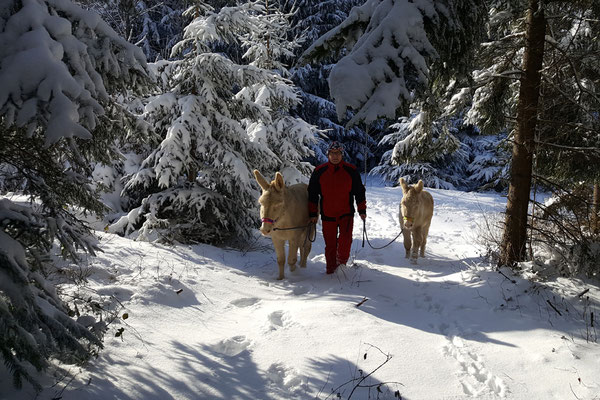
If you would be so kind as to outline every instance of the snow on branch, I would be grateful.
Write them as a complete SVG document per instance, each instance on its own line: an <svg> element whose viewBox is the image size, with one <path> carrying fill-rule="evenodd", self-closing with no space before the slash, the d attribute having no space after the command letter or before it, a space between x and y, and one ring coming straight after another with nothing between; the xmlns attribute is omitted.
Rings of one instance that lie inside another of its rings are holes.
<svg viewBox="0 0 600 400"><path fill-rule="evenodd" d="M329 79L330 92L336 103L338 116L341 120L349 108L356 111L354 116L348 123L348 127L361 121L369 123L381 117L394 118L397 110L406 102L411 101L411 91L417 85L426 84L429 72L428 60L435 58L439 55L428 39L425 28L424 16L432 20L437 20L438 16L432 0L416 2L405 0L393 1L370 0L360 7L355 7L344 22L326 34L307 50L303 56L304 61L317 57L326 51L343 46L351 48L350 52L340 60L332 70ZM341 36L348 38L341 42Z"/></svg>
<svg viewBox="0 0 600 400"><path fill-rule="evenodd" d="M25 0L21 2L10 0L2 9L13 9L14 13L2 18L3 29L0 35L0 58L2 62L0 73L0 113L5 119L4 124L27 128L28 135L43 130L46 146L51 145L63 137L91 138L91 133L99 123L99 118L105 111L102 105L108 101L109 95L114 89L135 86L138 75L147 77L145 57L140 49L121 38L94 12L85 10L67 0Z"/></svg>

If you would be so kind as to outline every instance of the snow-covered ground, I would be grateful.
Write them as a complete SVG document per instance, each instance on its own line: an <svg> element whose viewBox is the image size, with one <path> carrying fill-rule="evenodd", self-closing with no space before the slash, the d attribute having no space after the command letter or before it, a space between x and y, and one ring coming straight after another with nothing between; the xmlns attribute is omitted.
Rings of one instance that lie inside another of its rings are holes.
<svg viewBox="0 0 600 400"><path fill-rule="evenodd" d="M590 326L591 313L598 317L600 290L584 281L558 278L542 283L513 276L509 270L495 271L481 259L478 241L484 220L505 209L505 199L497 195L431 190L436 204L426 256L413 266L405 257L401 238L381 251L362 246L361 221L356 217L352 258L355 264L332 276L325 275L324 246L320 229L306 268L286 273L286 279L278 282L274 254L269 239L259 237L247 253L205 245L170 247L129 240L100 232L104 252L89 260L89 288L120 299L129 318L112 324L105 340L105 349L85 370L72 366L58 384L51 380L44 380L45 389L36 399L338 399L400 398L405 399L600 399L600 346L597 342L599 330ZM397 217L400 188L367 187L368 213L367 227L372 246L383 246L400 231ZM4 368L0 368L0 399L34 399L30 388L15 392ZM121 337L114 337L119 328L125 328Z"/></svg>

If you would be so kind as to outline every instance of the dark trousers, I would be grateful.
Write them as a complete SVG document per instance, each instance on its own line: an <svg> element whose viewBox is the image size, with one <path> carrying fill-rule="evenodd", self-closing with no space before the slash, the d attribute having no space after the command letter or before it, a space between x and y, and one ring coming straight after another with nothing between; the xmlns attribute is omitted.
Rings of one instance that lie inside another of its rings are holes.
<svg viewBox="0 0 600 400"><path fill-rule="evenodd" d="M341 264L346 264L349 259L352 241L353 221L353 216L344 216L332 221L322 221L322 228L325 244L326 267L328 272L332 272Z"/></svg>

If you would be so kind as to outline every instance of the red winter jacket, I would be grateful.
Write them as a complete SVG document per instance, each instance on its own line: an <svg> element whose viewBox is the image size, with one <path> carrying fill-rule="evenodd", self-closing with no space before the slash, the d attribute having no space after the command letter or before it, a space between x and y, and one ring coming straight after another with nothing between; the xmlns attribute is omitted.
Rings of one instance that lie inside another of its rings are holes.
<svg viewBox="0 0 600 400"><path fill-rule="evenodd" d="M342 160L339 164L335 165L329 162L316 167L310 178L308 189L309 201L309 217L317 217L319 203L320 205L321 218L325 221L333 221L340 217L353 215L355 211L353 203L355 199L359 214L366 214L366 205L365 188L361 181L357 168L355 166Z"/></svg>

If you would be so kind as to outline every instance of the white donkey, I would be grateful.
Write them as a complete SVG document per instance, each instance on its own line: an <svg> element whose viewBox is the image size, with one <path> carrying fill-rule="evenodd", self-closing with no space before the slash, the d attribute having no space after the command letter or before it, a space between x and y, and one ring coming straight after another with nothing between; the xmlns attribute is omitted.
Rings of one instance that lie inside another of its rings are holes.
<svg viewBox="0 0 600 400"><path fill-rule="evenodd" d="M289 242L288 264L291 272L295 270L296 266L298 249L300 249L300 266L304 268L307 264L307 260L312 244L307 236L312 226L309 226L307 185L302 183L297 184L286 187L283 176L277 171L275 180L270 183L256 170L254 170L255 177L263 192L259 199L261 207L260 214L262 221L260 232L265 236L270 236L275 248L279 270L279 280L284 279L285 249L285 241Z"/></svg>
<svg viewBox="0 0 600 400"><path fill-rule="evenodd" d="M433 215L434 203L432 195L423 189L424 185L421 180L413 186L409 186L403 178L400 178L400 183L403 193L403 197L400 204L400 223L403 231L404 241L404 245L406 252L406 258L412 255L412 261L416 262L420 252L420 256L424 258L428 233Z"/></svg>

